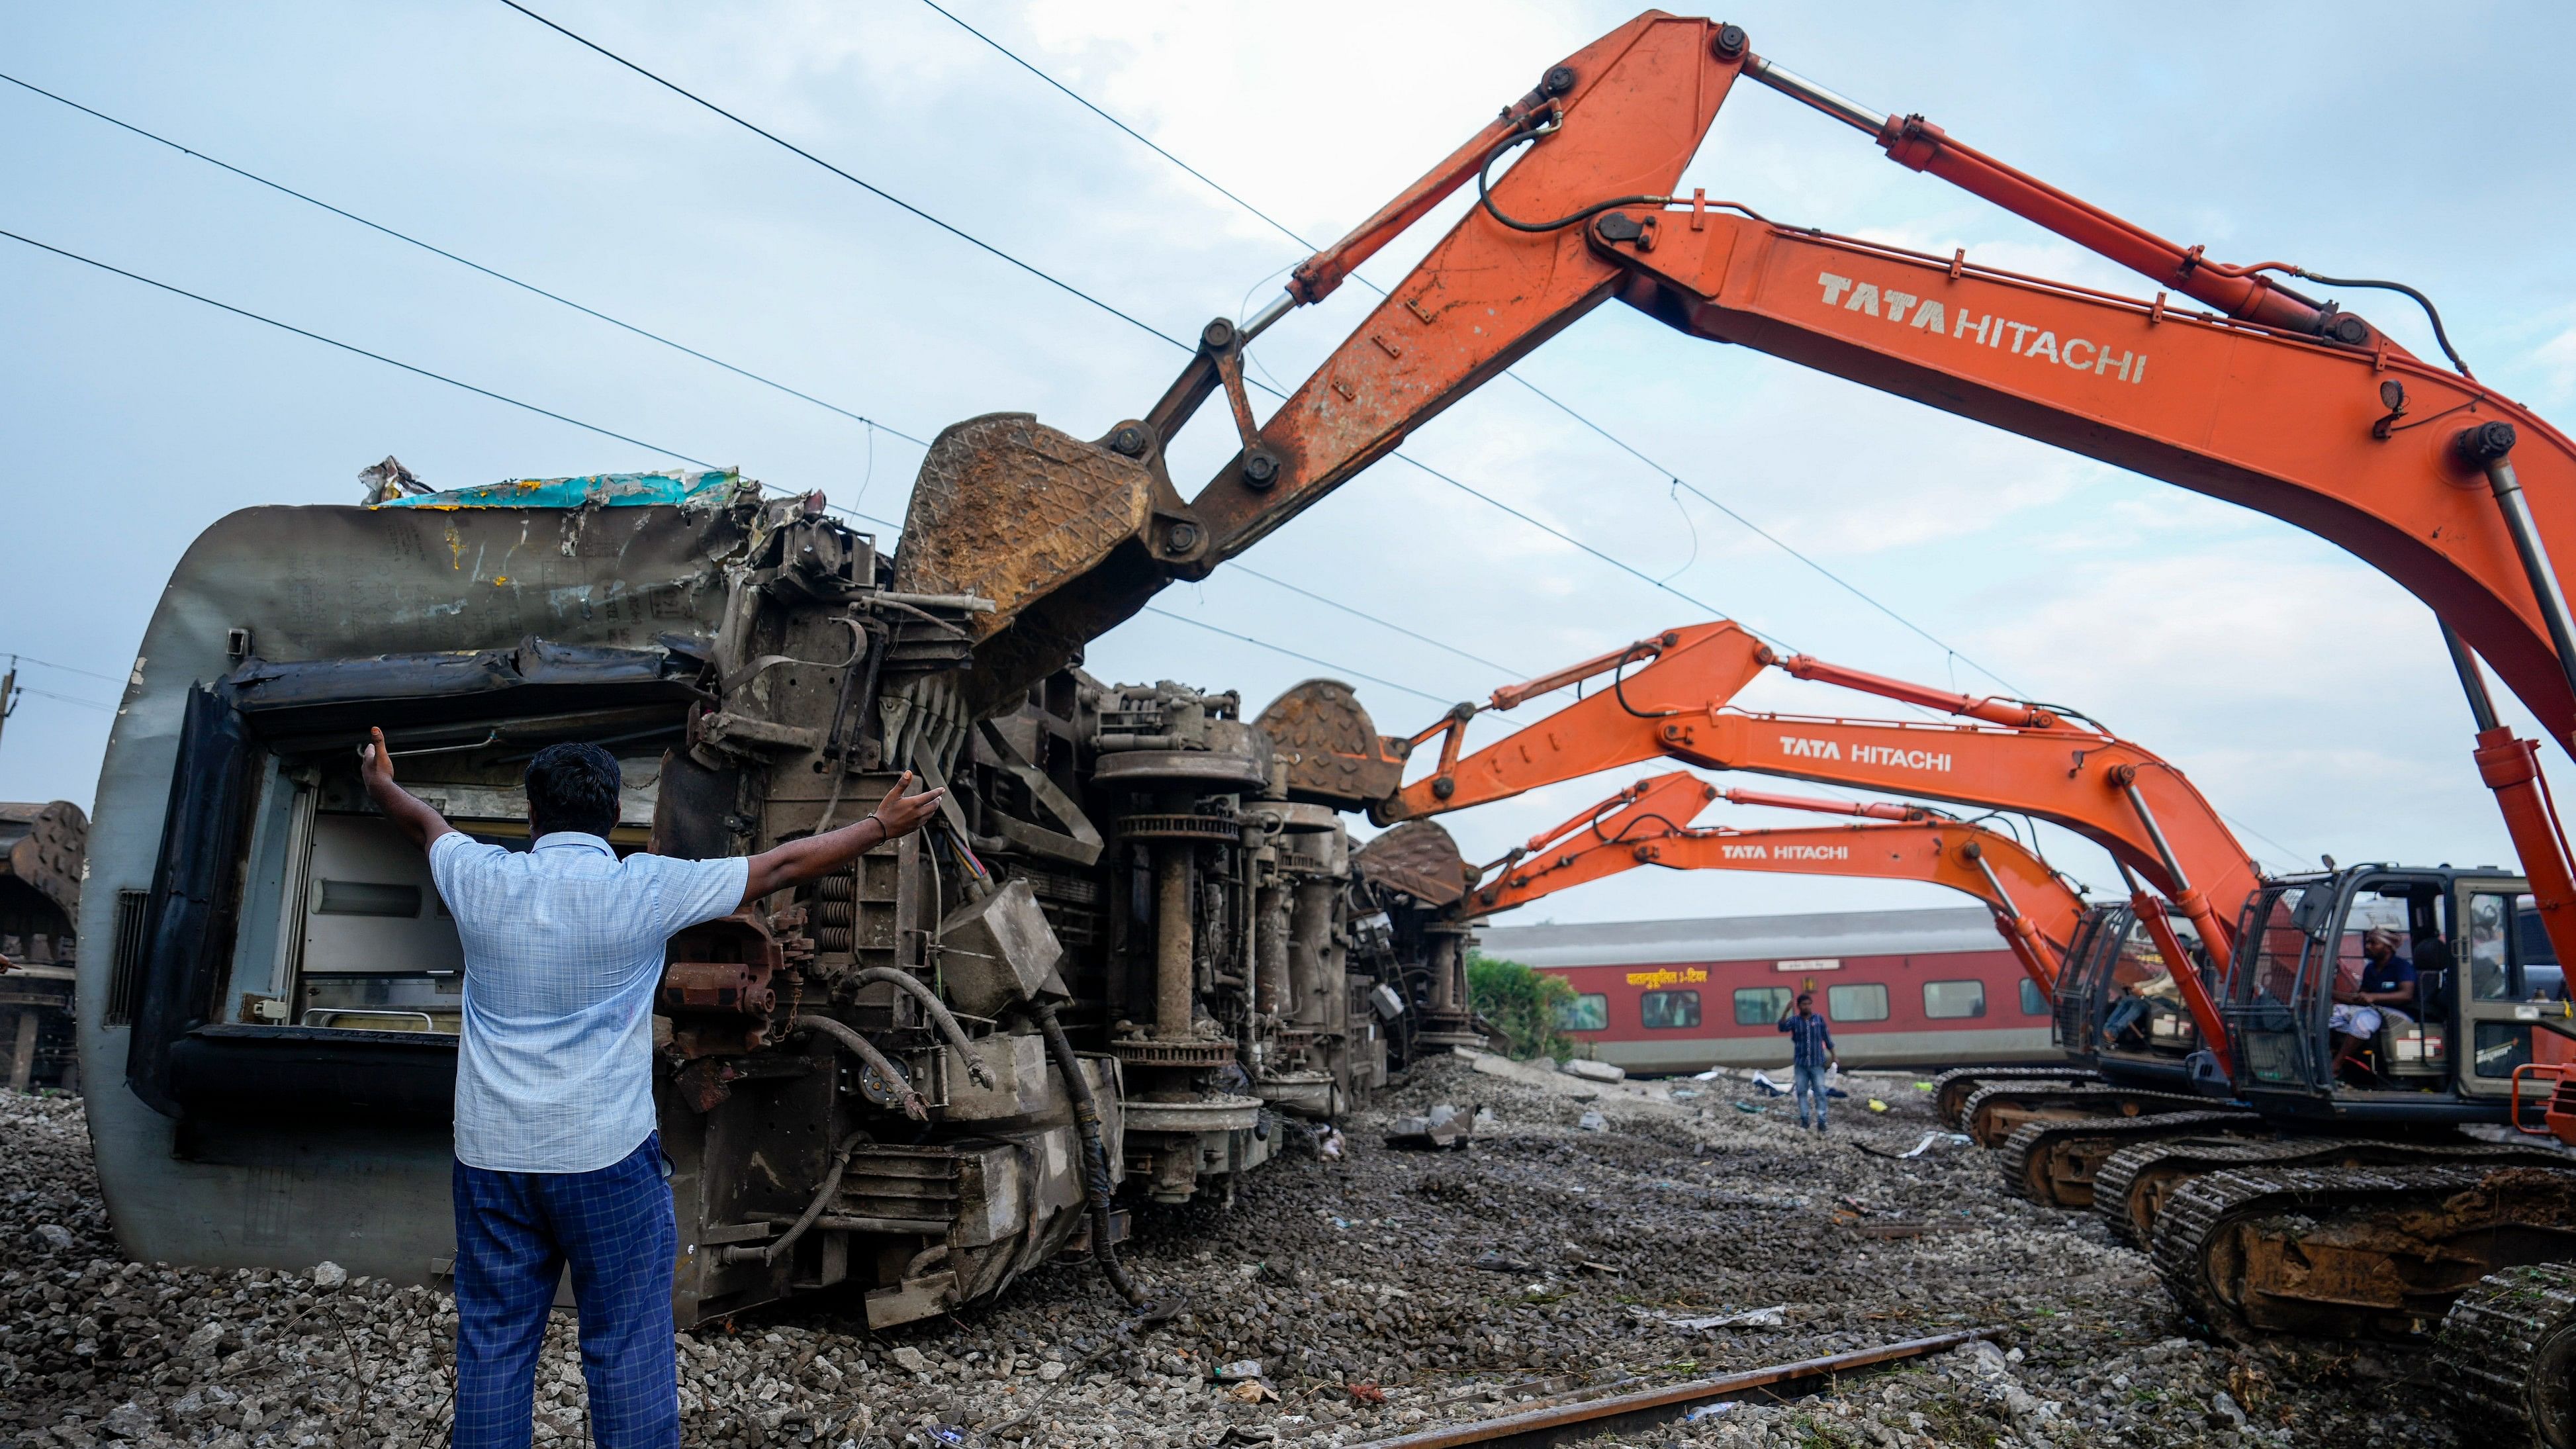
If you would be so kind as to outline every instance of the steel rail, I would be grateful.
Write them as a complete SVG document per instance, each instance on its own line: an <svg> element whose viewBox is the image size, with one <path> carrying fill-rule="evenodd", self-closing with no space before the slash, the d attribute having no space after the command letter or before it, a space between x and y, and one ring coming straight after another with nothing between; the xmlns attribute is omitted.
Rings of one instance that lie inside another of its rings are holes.
<svg viewBox="0 0 2576 1449"><path fill-rule="evenodd" d="M1468 1424L1435 1428L1359 1446L1354 1449L1452 1449L1456 1446L1503 1446L1507 1449L1540 1449L1668 1421L1699 1404L1742 1398L1763 1390L1780 1399L1801 1396L1828 1385L1837 1375L1877 1368L1998 1336L1997 1328L1979 1328L1922 1338L1578 1403L1552 1406Z"/></svg>

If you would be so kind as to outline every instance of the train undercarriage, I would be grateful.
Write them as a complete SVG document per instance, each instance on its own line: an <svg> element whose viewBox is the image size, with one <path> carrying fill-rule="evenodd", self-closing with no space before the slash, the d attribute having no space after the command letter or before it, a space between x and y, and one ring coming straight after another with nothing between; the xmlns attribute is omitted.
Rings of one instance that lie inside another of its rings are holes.
<svg viewBox="0 0 2576 1449"><path fill-rule="evenodd" d="M904 1323L985 1299L1036 1264L1070 1250L1110 1259L1135 1205L1218 1198L1302 1133L1367 1100L1406 1054L1470 1032L1457 943L1432 916L1465 888L1455 848L1435 827L1356 846L1339 813L1389 789L1402 761L1343 684L1310 680L1251 718L1236 695L1173 684L1112 685L1065 666L996 703L964 704L977 595L895 587L903 571L811 499L776 501L729 473L564 480L527 508L528 484L368 508L255 509L220 522L190 550L152 627L103 774L85 934L118 945L85 958L82 1027L100 1172L124 1246L143 1260L296 1267L326 1258L401 1282L434 1278L449 1255L445 1142L461 999L460 948L421 862L357 788L354 743L382 725L407 786L478 838L525 846L524 760L546 742L589 739L620 757L628 791L613 846L695 857L748 853L864 815L905 769L951 790L938 820L828 878L676 937L655 1010L656 1099L684 1245L674 1297L683 1324L829 1286L862 1289L872 1325Z"/></svg>

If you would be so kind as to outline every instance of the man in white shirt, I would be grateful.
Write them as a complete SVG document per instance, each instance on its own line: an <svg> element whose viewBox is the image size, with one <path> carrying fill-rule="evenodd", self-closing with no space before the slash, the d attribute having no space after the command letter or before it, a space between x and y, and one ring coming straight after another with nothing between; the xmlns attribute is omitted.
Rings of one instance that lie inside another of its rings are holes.
<svg viewBox="0 0 2576 1449"><path fill-rule="evenodd" d="M525 770L532 846L525 853L471 840L396 783L381 729L363 751L362 776L377 807L422 846L464 948L464 1008L455 1105L456 1296L459 1321L454 1449L526 1449L532 1438L533 1379L547 1312L567 1265L575 1292L593 1435L602 1449L677 1449L679 1429L671 1302L678 1243L651 1096L651 1013L669 937L841 868L861 853L926 823L941 791L910 795L908 773L872 814L852 825L751 856L688 861L636 852L621 859L605 839L618 821L620 776L615 759L597 746L567 742L540 749Z"/></svg>

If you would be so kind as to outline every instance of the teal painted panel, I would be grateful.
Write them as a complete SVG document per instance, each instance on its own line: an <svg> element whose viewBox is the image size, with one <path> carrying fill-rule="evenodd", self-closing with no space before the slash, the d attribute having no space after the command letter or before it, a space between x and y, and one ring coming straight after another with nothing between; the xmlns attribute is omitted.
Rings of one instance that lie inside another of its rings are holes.
<svg viewBox="0 0 2576 1449"><path fill-rule="evenodd" d="M740 481L737 469L588 475L553 479L519 479L392 500L380 506L444 509L465 508L573 508L589 505L609 507L700 504L715 505L727 501Z"/></svg>

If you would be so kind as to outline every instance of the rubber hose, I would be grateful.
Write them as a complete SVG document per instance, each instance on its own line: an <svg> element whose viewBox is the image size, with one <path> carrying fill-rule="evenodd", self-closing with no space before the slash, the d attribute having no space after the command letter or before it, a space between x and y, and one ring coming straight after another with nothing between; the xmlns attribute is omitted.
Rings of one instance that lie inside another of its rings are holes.
<svg viewBox="0 0 2576 1449"><path fill-rule="evenodd" d="M811 1227L822 1214L836 1193L855 1148L872 1139L864 1131L853 1131L843 1142L836 1152L819 1188L800 1216L781 1237L766 1245L727 1247L724 1256L726 1262L755 1260L767 1265L785 1254Z"/></svg>
<svg viewBox="0 0 2576 1449"><path fill-rule="evenodd" d="M1099 1113L1092 1089L1050 1003L1030 1000L1025 1007L1039 1027L1049 1054L1065 1081L1084 1148L1086 1193L1092 1227L1093 1253L1110 1285L1130 1304L1144 1309L1146 1297L1128 1276L1112 1245L1108 1161Z"/></svg>
<svg viewBox="0 0 2576 1449"><path fill-rule="evenodd" d="M930 988L908 972L889 967L871 967L855 973L854 979L860 982L882 982L894 985L921 1003L939 1030L961 1055L972 1080L989 1091L997 1084L953 1014Z"/></svg>
<svg viewBox="0 0 2576 1449"><path fill-rule="evenodd" d="M875 1070L890 1087L902 1093L901 1106L906 1115L915 1120L927 1121L927 1106L919 1093L911 1088L903 1074L876 1046L855 1030L836 1020L824 1016L808 1014L793 1018L794 1027L822 1031Z"/></svg>

